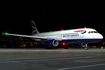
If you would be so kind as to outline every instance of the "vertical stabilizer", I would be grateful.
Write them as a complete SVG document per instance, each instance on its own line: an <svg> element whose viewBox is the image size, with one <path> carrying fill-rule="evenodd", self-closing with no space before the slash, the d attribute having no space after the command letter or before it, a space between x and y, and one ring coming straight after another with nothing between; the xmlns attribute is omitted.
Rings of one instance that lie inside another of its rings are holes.
<svg viewBox="0 0 105 70"><path fill-rule="evenodd" d="M32 35L38 34L39 32L33 19L31 22L32 31Z"/></svg>

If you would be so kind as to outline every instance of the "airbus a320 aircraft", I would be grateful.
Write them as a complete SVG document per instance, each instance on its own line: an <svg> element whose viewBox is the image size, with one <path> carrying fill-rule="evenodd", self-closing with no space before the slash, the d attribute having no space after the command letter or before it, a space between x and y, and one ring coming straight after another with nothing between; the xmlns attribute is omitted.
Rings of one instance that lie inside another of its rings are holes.
<svg viewBox="0 0 105 70"><path fill-rule="evenodd" d="M84 47L86 48L84 49L88 49L87 44L90 43L98 42L103 39L103 36L94 29L92 28L86 28L72 29L67 30L59 31L46 32L40 33L37 28L33 20L32 19L31 24L33 30L32 31L32 35L25 35L17 34L3 33L1 34L3 35L18 36L24 37L33 38L38 41L43 42L44 45L46 45L46 47L56 47L60 44L64 44L75 43L79 43Z"/></svg>

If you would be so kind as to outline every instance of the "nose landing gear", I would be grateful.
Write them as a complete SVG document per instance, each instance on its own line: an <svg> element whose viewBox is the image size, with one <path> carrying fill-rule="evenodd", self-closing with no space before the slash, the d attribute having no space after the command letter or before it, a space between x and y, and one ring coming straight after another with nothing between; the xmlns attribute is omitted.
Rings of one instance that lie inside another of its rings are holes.
<svg viewBox="0 0 105 70"><path fill-rule="evenodd" d="M84 50L88 50L88 45L86 44L82 44L80 45L86 49Z"/></svg>

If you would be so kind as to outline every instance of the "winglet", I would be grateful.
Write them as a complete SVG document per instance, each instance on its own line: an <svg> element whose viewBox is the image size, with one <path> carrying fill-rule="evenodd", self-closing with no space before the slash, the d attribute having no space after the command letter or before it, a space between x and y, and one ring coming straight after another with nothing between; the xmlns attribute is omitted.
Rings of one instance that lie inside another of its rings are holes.
<svg viewBox="0 0 105 70"><path fill-rule="evenodd" d="M4 35L3 31L2 34L3 35Z"/></svg>

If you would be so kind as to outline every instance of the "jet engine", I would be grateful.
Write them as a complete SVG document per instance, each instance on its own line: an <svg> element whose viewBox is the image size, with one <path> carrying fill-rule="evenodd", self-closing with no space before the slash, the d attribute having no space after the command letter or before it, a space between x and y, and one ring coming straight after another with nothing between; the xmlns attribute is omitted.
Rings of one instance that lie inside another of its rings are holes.
<svg viewBox="0 0 105 70"><path fill-rule="evenodd" d="M53 40L49 40L45 41L45 45L48 46L52 46L57 47L59 45L59 41L52 39Z"/></svg>

